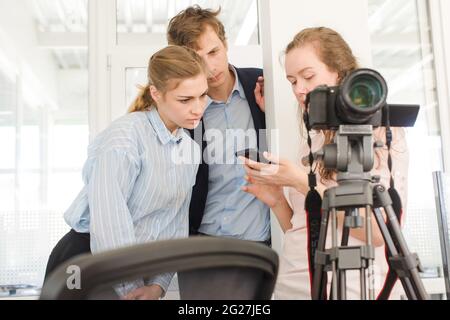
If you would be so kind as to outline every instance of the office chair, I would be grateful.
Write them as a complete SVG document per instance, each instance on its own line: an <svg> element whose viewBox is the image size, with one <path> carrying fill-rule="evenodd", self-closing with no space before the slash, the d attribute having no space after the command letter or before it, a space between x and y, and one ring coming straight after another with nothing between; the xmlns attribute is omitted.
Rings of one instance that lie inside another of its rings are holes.
<svg viewBox="0 0 450 320"><path fill-rule="evenodd" d="M213 300L266 300L271 298L274 288L278 270L278 256L275 251L261 244L242 240L207 237L191 237L193 238L158 241L93 255L85 254L73 258L57 268L47 279L42 289L40 300L73 300L110 299L119 298L112 289L113 285L141 278L155 276L166 273L175 272L183 274L182 280L180 284L180 299L185 300L194 300L198 299ZM68 289L67 281L71 274L67 272L69 266L75 266L79 267L81 278L81 289Z"/></svg>

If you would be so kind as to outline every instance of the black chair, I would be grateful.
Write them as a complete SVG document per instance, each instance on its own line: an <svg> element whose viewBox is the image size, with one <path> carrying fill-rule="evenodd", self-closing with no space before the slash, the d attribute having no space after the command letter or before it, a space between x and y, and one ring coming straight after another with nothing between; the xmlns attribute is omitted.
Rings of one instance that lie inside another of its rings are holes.
<svg viewBox="0 0 450 320"><path fill-rule="evenodd" d="M45 300L74 299L81 300L118 298L112 289L113 285L141 278L150 277L166 273L175 272L182 275L179 281L181 300L194 300L198 299L211 300L266 300L271 298L274 288L278 270L278 256L275 251L261 244L242 240L207 237L193 237L191 238L160 241L116 250L94 255L86 254L75 257L57 268L47 279L42 289L40 299ZM67 272L69 266L77 266L80 271L81 289L69 289L67 283L71 274Z"/></svg>

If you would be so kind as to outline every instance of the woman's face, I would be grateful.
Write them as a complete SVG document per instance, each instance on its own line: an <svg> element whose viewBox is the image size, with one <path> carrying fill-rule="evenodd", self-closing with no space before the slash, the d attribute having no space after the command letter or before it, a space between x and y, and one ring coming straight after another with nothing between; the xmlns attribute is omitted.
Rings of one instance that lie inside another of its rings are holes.
<svg viewBox="0 0 450 320"><path fill-rule="evenodd" d="M320 85L336 86L338 83L338 76L337 72L332 72L319 58L314 47L310 44L305 45L291 50L286 56L286 61L285 66L287 79L291 83L293 92L298 102L302 108L305 108L305 100L308 93Z"/></svg>
<svg viewBox="0 0 450 320"><path fill-rule="evenodd" d="M157 90L155 87L151 86L150 90L153 98L156 102L160 116L168 129L172 132L179 127L189 129L193 129L197 127L206 107L208 86L206 74L201 74L195 77L186 79L181 81L176 88L169 90L164 94Z"/></svg>

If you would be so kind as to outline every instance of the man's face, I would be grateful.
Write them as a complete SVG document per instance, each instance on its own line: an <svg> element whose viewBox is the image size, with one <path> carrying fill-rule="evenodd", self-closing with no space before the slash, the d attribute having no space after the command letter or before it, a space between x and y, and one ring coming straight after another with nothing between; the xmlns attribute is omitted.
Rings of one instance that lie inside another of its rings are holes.
<svg viewBox="0 0 450 320"><path fill-rule="evenodd" d="M225 82L229 79L228 75L229 71L227 49L226 43L222 42L215 31L208 25L207 25L204 31L198 39L196 52L203 58L209 70L208 83L209 88L217 88L225 84Z"/></svg>

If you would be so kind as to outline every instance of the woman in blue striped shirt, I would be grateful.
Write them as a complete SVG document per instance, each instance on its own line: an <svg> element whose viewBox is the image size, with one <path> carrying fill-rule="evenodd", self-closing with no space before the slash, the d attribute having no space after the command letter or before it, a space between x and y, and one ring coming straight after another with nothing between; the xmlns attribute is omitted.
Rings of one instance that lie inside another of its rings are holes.
<svg viewBox="0 0 450 320"><path fill-rule="evenodd" d="M148 82L130 108L128 113L115 121L95 138L88 148L88 158L83 168L83 178L85 185L65 214L65 219L72 230L59 241L51 253L46 271L46 276L60 264L76 255L89 252L93 254L145 242L188 236L188 212L191 194L201 156L199 147L182 128L192 129L197 126L203 114L207 100L207 70L202 59L192 50L176 46L169 46L154 54L149 61L148 72ZM124 299L157 299L163 296L169 285L172 275L168 274L149 279L140 280L115 286L116 292Z"/></svg>

